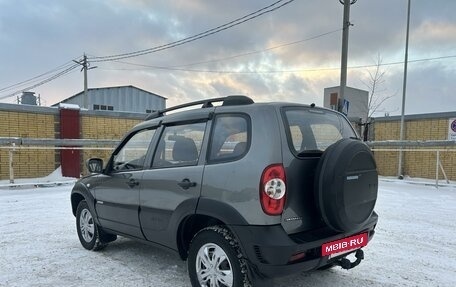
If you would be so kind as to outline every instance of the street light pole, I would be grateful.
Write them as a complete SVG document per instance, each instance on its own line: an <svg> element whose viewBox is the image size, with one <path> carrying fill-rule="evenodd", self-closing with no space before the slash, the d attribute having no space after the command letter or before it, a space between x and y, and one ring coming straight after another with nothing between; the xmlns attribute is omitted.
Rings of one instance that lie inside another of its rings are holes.
<svg viewBox="0 0 456 287"><path fill-rule="evenodd" d="M346 86L347 80L347 70L348 48L349 28L352 24L350 22L350 5L354 4L358 0L339 0L340 3L344 5L343 27L342 44L341 66L340 87L339 96L338 111L342 112L344 103L344 94Z"/></svg>
<svg viewBox="0 0 456 287"><path fill-rule="evenodd" d="M406 33L406 43L405 50L404 69L403 84L402 107L401 111L400 134L400 141L404 141L404 120L405 106L406 92L407 76L408 54L409 36L410 16L410 12L411 0L408 0L407 20ZM399 152L398 167L398 177L401 177L403 173L403 147L401 144Z"/></svg>

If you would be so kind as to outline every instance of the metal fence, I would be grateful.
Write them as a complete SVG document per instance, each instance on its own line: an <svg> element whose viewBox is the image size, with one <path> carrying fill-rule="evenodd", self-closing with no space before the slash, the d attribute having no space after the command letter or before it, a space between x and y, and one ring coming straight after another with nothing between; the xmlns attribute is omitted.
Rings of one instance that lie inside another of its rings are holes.
<svg viewBox="0 0 456 287"><path fill-rule="evenodd" d="M398 164L397 159L400 152L406 153L404 164L405 166L405 173L415 177L421 177L435 179L435 185L439 186L441 179L448 183L452 180L456 180L456 141L376 141L367 143L374 153L378 164L380 175L397 176ZM3 160L0 163L7 166L10 183L14 183L15 177L14 169L15 165L19 159L15 159L15 153L27 150L39 151L48 150L58 151L63 150L75 150L92 151L91 153L98 151L106 155L112 151L119 142L118 140L102 139L44 139L36 138L0 137L0 151L6 151L7 161Z"/></svg>
<svg viewBox="0 0 456 287"><path fill-rule="evenodd" d="M119 142L118 140L112 140L74 139L46 139L34 138L4 137L0 137L0 151L6 151L8 159L7 161L9 181L12 185L15 181L15 165L21 159L15 159L15 154L16 154L22 151L30 151L41 152L45 151L78 150L88 151L92 150L105 151L112 151ZM2 160L0 164L4 165L6 161Z"/></svg>
<svg viewBox="0 0 456 287"><path fill-rule="evenodd" d="M456 141L439 140L435 141L400 141L393 140L389 141L385 141L367 142L376 156L377 163L380 165L379 171L385 175L394 175L404 177L399 172L399 166L398 159L400 153L403 153L405 160L402 167L406 174L419 177L435 179L435 186L438 187L441 179L449 185L450 180L456 180Z"/></svg>

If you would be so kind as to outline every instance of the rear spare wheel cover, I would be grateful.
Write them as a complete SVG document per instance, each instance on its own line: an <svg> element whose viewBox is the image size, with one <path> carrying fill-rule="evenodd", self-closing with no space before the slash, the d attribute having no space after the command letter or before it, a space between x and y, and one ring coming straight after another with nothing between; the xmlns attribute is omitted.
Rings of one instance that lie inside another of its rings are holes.
<svg viewBox="0 0 456 287"><path fill-rule="evenodd" d="M315 181L315 197L317 206L325 223L334 230L339 231L346 232L355 230L363 226L369 219L373 211L377 197L378 183L378 175L374 158L368 146L359 140L349 139L342 139L326 149L322 156L318 165Z"/></svg>

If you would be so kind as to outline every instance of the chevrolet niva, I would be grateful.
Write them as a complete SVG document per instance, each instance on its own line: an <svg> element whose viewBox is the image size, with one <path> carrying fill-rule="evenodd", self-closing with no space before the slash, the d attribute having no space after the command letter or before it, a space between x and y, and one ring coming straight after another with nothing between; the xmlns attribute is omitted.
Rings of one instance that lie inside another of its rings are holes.
<svg viewBox="0 0 456 287"><path fill-rule="evenodd" d="M94 158L86 162L91 175L78 180L71 193L72 211L76 218L77 233L82 246L89 250L100 250L120 235L145 242L174 251L188 264L188 272L192 286L220 286L233 287L259 285L258 281L295 272L329 268L337 265L348 270L359 264L364 255L362 249L373 236L378 217L373 208L377 199L378 177L375 161L369 148L360 139L345 116L334 111L309 105L286 103L255 103L246 96L230 96L194 102L151 113L146 120L127 133L104 167L102 159ZM198 105L195 109L168 113L172 111ZM352 262L345 257L353 253L356 259Z"/></svg>

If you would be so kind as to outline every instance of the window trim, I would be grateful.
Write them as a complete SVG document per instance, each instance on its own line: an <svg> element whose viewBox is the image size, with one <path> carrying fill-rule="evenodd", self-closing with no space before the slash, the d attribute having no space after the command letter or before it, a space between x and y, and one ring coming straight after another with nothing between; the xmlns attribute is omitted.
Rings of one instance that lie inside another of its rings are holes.
<svg viewBox="0 0 456 287"><path fill-rule="evenodd" d="M215 164L232 162L237 161L243 158L249 152L251 145L252 134L251 119L249 115L245 113L225 112L227 113L221 113L215 114L212 119L212 123L209 140L208 141L208 145L206 153L206 164L209 165ZM211 159L210 154L212 149L213 137L215 132L216 124L216 120L221 117L226 117L228 116L232 116L244 118L246 121L247 127L246 131L247 133L247 137L246 148L244 152L238 156L234 157L221 158L217 159Z"/></svg>

